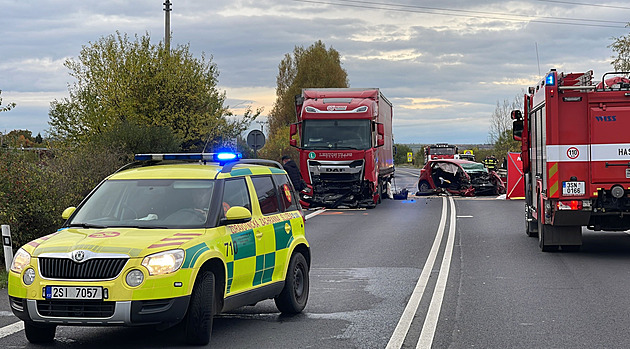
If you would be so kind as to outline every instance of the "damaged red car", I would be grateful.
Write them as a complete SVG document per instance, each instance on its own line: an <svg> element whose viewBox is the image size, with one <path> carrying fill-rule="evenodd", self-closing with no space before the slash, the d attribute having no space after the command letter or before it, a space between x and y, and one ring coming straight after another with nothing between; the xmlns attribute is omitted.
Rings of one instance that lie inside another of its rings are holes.
<svg viewBox="0 0 630 349"><path fill-rule="evenodd" d="M429 194L439 192L448 192L455 195L467 196L486 195L498 195L506 193L505 185L495 171L490 171L481 163L466 160L456 159L441 159L429 161L421 171L418 183L419 194Z"/></svg>

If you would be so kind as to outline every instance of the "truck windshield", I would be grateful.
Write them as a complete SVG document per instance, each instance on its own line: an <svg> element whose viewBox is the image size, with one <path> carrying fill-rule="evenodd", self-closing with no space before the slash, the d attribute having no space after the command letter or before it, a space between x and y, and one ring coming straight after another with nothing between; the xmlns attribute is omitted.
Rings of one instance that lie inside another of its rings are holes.
<svg viewBox="0 0 630 349"><path fill-rule="evenodd" d="M306 149L357 149L362 150L371 148L371 135L370 120L364 119L354 120L304 120L303 125L303 136L302 147Z"/></svg>
<svg viewBox="0 0 630 349"><path fill-rule="evenodd" d="M136 179L132 180L109 180L103 183L78 209L73 218L67 225L71 227L88 227L92 226L109 227L127 227L153 229L158 228L189 228L200 227L205 224L213 192L214 184L213 180L171 179Z"/></svg>

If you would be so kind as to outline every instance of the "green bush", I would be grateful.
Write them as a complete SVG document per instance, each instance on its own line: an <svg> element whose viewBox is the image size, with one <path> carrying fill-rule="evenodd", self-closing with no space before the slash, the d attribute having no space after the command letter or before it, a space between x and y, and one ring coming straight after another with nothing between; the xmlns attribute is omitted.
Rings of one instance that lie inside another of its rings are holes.
<svg viewBox="0 0 630 349"><path fill-rule="evenodd" d="M14 247L16 248L32 240L55 232L63 222L61 214L66 207L75 206L103 179L118 168L126 161L126 156L110 149L73 149L57 148L57 149L40 152L2 149L0 159L0 224L6 224L10 226Z"/></svg>

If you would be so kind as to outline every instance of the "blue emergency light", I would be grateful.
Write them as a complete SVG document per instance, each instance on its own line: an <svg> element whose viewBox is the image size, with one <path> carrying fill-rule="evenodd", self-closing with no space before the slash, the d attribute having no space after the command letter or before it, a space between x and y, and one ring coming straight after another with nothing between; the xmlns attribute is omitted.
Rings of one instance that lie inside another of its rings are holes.
<svg viewBox="0 0 630 349"><path fill-rule="evenodd" d="M545 85L548 86L554 86L555 84L555 76L553 72L552 72L548 74L545 79Z"/></svg>
<svg viewBox="0 0 630 349"><path fill-rule="evenodd" d="M177 153L155 154L135 154L134 159L137 161L159 161L163 160L202 161L206 161L217 162L222 165L228 162L236 161L242 158L242 153L226 152L220 152L218 153Z"/></svg>

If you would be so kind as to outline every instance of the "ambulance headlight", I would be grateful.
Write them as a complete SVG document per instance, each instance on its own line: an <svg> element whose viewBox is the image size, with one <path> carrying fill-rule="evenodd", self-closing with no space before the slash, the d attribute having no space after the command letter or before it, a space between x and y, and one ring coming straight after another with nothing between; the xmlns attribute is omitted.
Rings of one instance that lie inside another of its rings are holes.
<svg viewBox="0 0 630 349"><path fill-rule="evenodd" d="M17 273L21 273L24 269L24 268L30 264L31 259L31 255L22 248L20 248L16 253L14 256L11 266L10 270Z"/></svg>
<svg viewBox="0 0 630 349"><path fill-rule="evenodd" d="M184 250L178 249L176 250L171 250L158 253L150 255L144 258L141 264L148 269L150 275L160 275L172 273L178 270L181 266L184 260L185 255Z"/></svg>
<svg viewBox="0 0 630 349"><path fill-rule="evenodd" d="M136 269L135 269L126 274L126 282L129 286L134 287L136 287L140 285L144 280L144 275L140 270Z"/></svg>

